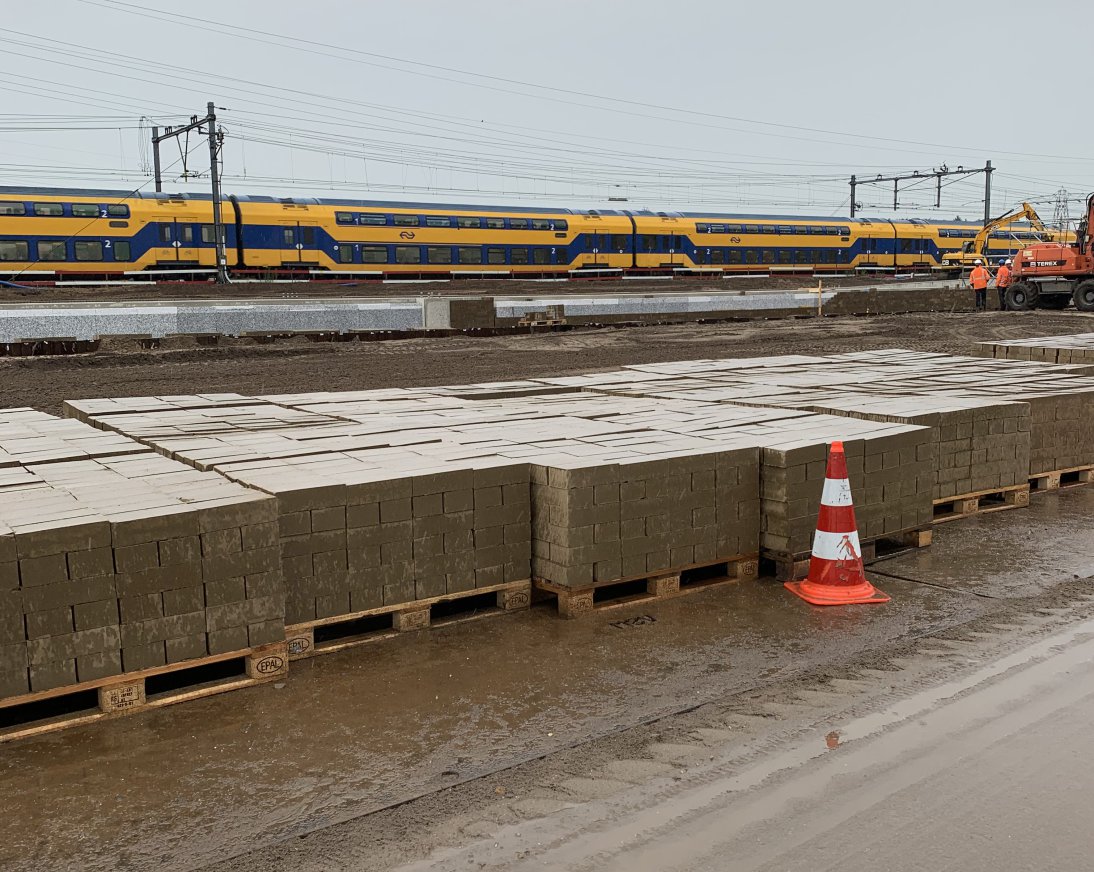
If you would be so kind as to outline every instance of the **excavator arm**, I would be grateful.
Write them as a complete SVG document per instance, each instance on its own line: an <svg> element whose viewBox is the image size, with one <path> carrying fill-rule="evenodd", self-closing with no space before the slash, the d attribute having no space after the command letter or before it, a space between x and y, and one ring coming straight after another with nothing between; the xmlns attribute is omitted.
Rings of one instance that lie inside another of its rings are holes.
<svg viewBox="0 0 1094 872"><path fill-rule="evenodd" d="M1022 207L990 221L980 230L974 238L964 244L960 253L948 253L943 256L943 266L947 268L970 268L976 259L988 260L987 251L988 243L993 232L1022 220L1027 220L1035 232L1051 234L1033 207L1028 203L1022 203Z"/></svg>
<svg viewBox="0 0 1094 872"><path fill-rule="evenodd" d="M988 242L992 233L1024 219L1028 221L1032 229L1038 232L1048 232L1046 227L1034 208L1028 203L1023 203L1021 208L988 222L978 233L973 242L972 251L982 257L986 257Z"/></svg>

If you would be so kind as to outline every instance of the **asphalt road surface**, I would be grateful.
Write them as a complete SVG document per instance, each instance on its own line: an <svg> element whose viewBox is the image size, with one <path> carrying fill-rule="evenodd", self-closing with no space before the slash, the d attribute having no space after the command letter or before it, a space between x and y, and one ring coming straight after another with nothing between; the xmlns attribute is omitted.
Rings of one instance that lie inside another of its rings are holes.
<svg viewBox="0 0 1094 872"><path fill-rule="evenodd" d="M585 807L579 817L562 813L429 864L417 864L410 868L665 872L807 872L920 872L959 869L963 872L1009 872L1013 870L1078 870L1091 868L1094 840L1089 821L1094 781L1094 621L1087 621L953 680L901 700L890 707L836 726L741 770L710 768L702 777L646 789L646 797L626 797L609 806Z"/></svg>

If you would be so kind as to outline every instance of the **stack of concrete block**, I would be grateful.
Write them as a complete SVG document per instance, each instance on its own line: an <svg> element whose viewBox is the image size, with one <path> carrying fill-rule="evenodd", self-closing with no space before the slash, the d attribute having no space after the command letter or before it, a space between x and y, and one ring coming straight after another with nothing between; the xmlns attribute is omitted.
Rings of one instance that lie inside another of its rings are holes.
<svg viewBox="0 0 1094 872"><path fill-rule="evenodd" d="M554 460L532 465L533 575L559 586L580 589L630 578L646 578L702 564L757 554L759 529L757 449L750 447L722 450L710 446L650 458L636 456L610 463Z"/></svg>
<svg viewBox="0 0 1094 872"><path fill-rule="evenodd" d="M426 453L403 448L386 451L358 451L353 455L336 453L225 464L220 471L233 480L268 493L277 498L281 564L287 587L287 623L296 624L430 599L530 578L530 514L527 464L519 461L472 457L460 462L444 463Z"/></svg>
<svg viewBox="0 0 1094 872"><path fill-rule="evenodd" d="M1094 333L1083 333L1048 337L1040 337L1012 340L998 340L978 343L977 353L985 357L1001 359L1021 360L1063 364L1094 364Z"/></svg>
<svg viewBox="0 0 1094 872"><path fill-rule="evenodd" d="M765 442L761 455L762 541L763 550L772 556L787 557L806 554L811 548L825 475L828 445L838 439L844 444L860 540L870 541L930 525L933 515L934 458L930 430L924 427L873 424L817 415L813 420L779 436L772 434Z"/></svg>
<svg viewBox="0 0 1094 872"><path fill-rule="evenodd" d="M284 589L279 566L273 501L212 474L201 473L146 451L103 458L48 462L2 471L0 492L0 696L15 696L251 648L284 639Z"/></svg>
<svg viewBox="0 0 1094 872"><path fill-rule="evenodd" d="M812 400L808 406L815 411L870 420L930 427L935 462L933 501L944 501L958 496L987 491L995 491L1026 484L1029 475L1030 463L1030 407L1028 403L1011 403L972 398L863 396L852 399Z"/></svg>

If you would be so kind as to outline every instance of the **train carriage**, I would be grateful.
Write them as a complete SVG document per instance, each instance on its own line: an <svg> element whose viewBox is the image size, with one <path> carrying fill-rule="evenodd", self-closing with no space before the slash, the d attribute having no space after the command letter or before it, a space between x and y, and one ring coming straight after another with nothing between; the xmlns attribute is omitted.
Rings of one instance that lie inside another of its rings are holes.
<svg viewBox="0 0 1094 872"><path fill-rule="evenodd" d="M673 212L553 209L236 195L224 198L223 217L227 264L234 275L263 277L495 275L499 277L629 273L843 273L851 271L914 272L941 268L943 254L960 250L981 226L972 222ZM209 277L215 266L215 243L210 195L0 187L0 277L29 281L156 274L187 278ZM1039 238L1028 226L1016 225L989 238L991 259L1010 256Z"/></svg>

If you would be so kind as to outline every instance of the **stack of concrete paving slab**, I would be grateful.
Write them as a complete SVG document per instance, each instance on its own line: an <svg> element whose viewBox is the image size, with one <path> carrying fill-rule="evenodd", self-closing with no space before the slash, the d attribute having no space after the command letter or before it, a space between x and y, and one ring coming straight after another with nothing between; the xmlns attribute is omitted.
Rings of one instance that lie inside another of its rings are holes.
<svg viewBox="0 0 1094 872"><path fill-rule="evenodd" d="M0 646L0 697L56 688L216 654L238 651L284 639L284 592L277 556L273 500L212 474L202 473L142 449L95 458L61 459L0 470ZM65 424L90 431L83 449L95 441L96 431L70 420Z"/></svg>

